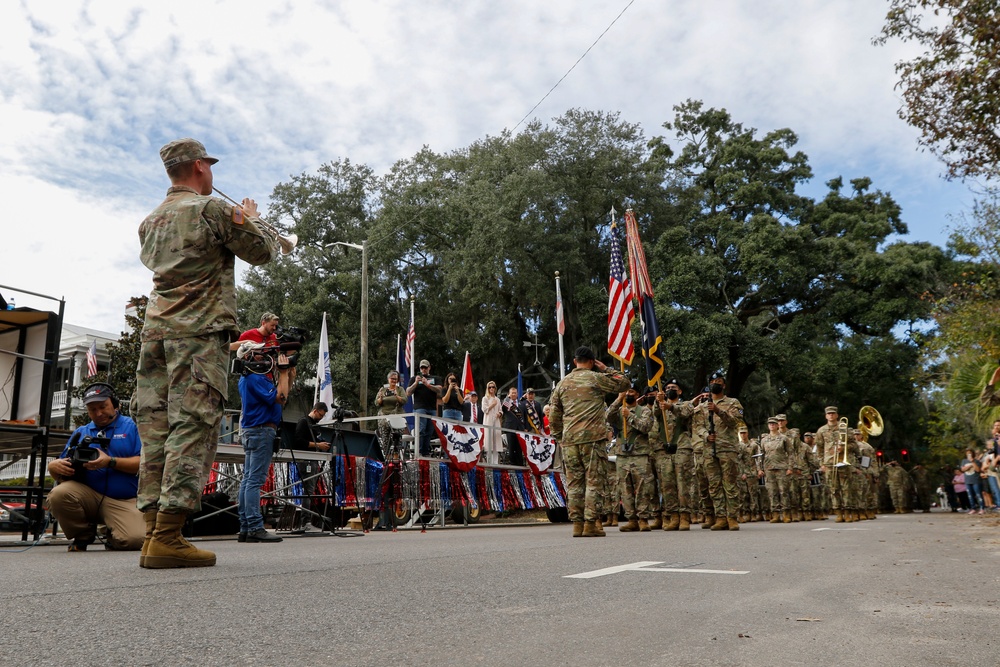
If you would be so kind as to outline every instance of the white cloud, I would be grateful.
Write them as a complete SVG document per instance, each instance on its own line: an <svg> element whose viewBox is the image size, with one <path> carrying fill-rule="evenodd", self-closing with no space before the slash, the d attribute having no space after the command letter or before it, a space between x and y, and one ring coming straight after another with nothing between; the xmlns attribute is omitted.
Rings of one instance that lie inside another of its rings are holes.
<svg viewBox="0 0 1000 667"><path fill-rule="evenodd" d="M627 4L593 0L509 1L501 3L300 1L251 6L235 0L157 3L98 0L89 2L0 3L0 193L7 205L4 229L13 231L14 260L1 265L0 282L68 296L69 320L96 328L114 327L124 299L149 289L149 274L137 261L135 227L161 199L167 183L157 159L158 146L180 136L196 136L223 160L216 172L218 186L237 198L249 195L263 201L276 183L342 156L382 170L426 145L445 152L514 126L571 66ZM872 176L876 187L892 191L903 206L914 237L942 241L941 218L967 204L967 189L940 181L941 166L930 155L916 151L916 132L898 120L893 63L913 52L910 45L871 46L884 18L885 3L868 1L636 1L533 115L547 121L573 107L620 111L624 120L641 123L648 137L661 133L673 105L691 97L730 111L736 120L765 132L783 126L797 131L820 185L832 176ZM74 273L82 256L106 260L111 294L96 290Z"/></svg>

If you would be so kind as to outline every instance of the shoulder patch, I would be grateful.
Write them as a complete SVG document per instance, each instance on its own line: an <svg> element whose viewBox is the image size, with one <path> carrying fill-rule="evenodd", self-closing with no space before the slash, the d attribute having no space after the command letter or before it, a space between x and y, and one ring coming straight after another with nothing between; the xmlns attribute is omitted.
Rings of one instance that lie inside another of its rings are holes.
<svg viewBox="0 0 1000 667"><path fill-rule="evenodd" d="M232 213L231 217L233 224L240 225L244 225L244 218L242 208L234 205L232 208Z"/></svg>

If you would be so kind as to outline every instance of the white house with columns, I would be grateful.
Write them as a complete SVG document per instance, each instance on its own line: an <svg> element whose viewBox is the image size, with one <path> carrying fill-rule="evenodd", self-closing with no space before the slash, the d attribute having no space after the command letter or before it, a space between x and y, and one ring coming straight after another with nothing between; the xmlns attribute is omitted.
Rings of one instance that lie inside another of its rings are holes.
<svg viewBox="0 0 1000 667"><path fill-rule="evenodd" d="M107 343L116 343L121 335L88 328L72 324L64 323L62 331L56 381L53 395L51 425L57 428L65 427L68 414L70 425L72 415L85 413L85 409L79 396L73 399L68 413L66 402L67 394L74 388L86 384L88 373L86 356L92 342L96 341L97 363L99 372L108 370L109 358L106 349Z"/></svg>

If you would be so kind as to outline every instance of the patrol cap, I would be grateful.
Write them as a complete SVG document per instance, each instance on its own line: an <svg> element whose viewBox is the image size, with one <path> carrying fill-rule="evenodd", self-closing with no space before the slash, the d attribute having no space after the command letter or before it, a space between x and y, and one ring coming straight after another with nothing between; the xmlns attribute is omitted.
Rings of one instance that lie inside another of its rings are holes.
<svg viewBox="0 0 1000 667"><path fill-rule="evenodd" d="M431 365L429 361L425 359L421 360L420 361L418 367L421 368L426 367L430 367Z"/></svg>
<svg viewBox="0 0 1000 667"><path fill-rule="evenodd" d="M827 406L825 409L825 414L828 414L835 413L839 414L839 409L835 406Z"/></svg>
<svg viewBox="0 0 1000 667"><path fill-rule="evenodd" d="M83 401L85 405L90 403L101 402L112 398L113 392L112 388L108 385L98 383L100 384L95 384L88 388L84 394Z"/></svg>
<svg viewBox="0 0 1000 667"><path fill-rule="evenodd" d="M574 359L585 360L595 360L596 358L593 351L589 347L585 346L581 346L577 348L574 354Z"/></svg>
<svg viewBox="0 0 1000 667"><path fill-rule="evenodd" d="M744 425L739 427L738 430L739 433L748 433L748 427Z"/></svg>
<svg viewBox="0 0 1000 667"><path fill-rule="evenodd" d="M787 421L787 416L783 413L775 415L775 418L779 421Z"/></svg>
<svg viewBox="0 0 1000 667"><path fill-rule="evenodd" d="M672 378L668 380L667 380L664 386L670 385L672 384L677 386L677 387L682 389L682 386L677 379L673 378Z"/></svg>
<svg viewBox="0 0 1000 667"><path fill-rule="evenodd" d="M815 437L815 434L812 432L807 432L803 434L803 438L814 437Z"/></svg>
<svg viewBox="0 0 1000 667"><path fill-rule="evenodd" d="M218 159L208 156L206 149L202 143L192 138L183 138L171 142L162 147L159 152L165 169L169 169L180 164L193 161L201 158L210 164L218 163Z"/></svg>
<svg viewBox="0 0 1000 667"><path fill-rule="evenodd" d="M769 417L767 420L768 425L769 424L777 424L778 422L777 418L773 417Z"/></svg>

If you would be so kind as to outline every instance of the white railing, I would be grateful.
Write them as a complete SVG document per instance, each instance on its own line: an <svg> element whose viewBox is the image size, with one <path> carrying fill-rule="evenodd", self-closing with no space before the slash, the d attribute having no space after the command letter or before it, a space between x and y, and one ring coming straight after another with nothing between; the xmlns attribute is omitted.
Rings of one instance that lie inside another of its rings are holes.
<svg viewBox="0 0 1000 667"><path fill-rule="evenodd" d="M53 398L52 407L53 411L61 410L65 410L66 402L67 390L53 391ZM82 410L84 409L84 405L80 397L72 397L72 408Z"/></svg>
<svg viewBox="0 0 1000 667"><path fill-rule="evenodd" d="M7 465L10 462L0 461L0 468L4 468L0 472L0 480L4 480L27 477L29 468L28 469L29 459L26 458ZM46 462L36 461L36 473L35 477L37 480L39 475L47 471L48 463L54 459L50 457Z"/></svg>

